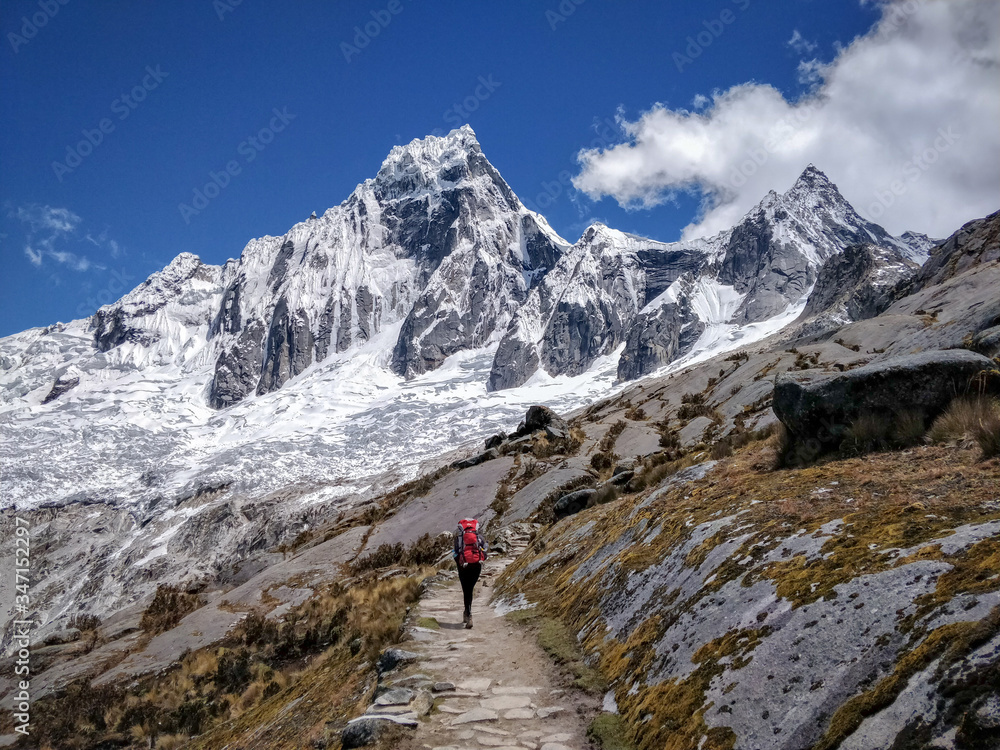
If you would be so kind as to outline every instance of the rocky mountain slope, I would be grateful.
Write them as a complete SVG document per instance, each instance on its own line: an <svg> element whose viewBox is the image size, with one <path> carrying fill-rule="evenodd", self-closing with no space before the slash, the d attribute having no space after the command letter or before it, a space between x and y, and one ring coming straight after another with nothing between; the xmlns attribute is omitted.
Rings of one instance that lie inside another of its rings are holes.
<svg viewBox="0 0 1000 750"><path fill-rule="evenodd" d="M110 616L87 639L47 645L35 655L41 671L33 683L47 716L67 715L71 699L82 719L65 730L96 739L127 734L126 719L97 732L89 722L104 695L137 707L186 740L202 704L222 713L217 724L201 718L193 747L292 746L334 736L369 704L379 684L362 663L346 661L359 626L340 624L329 653L322 641L301 677L284 675L269 653L301 630L305 644L327 601L368 585L406 587L405 560L459 516L478 516L500 550L532 520L543 525L500 583L496 601L522 621L557 622L574 634L607 685L603 710L621 719L636 747L765 749L907 747L990 748L1000 735L996 677L1000 664L1000 579L997 574L1000 465L961 440L858 455L834 455L800 467L776 468L779 441L765 430L777 420L771 405L775 376L820 380L875 372L891 356L935 349L940 343L981 341L1000 316L1000 263L992 259L997 216L965 227L935 252L977 257L960 271L902 296L879 315L791 343L780 335L629 386L568 416L568 425L506 439L476 460L444 465L401 490L352 507L344 502L291 548L249 561L234 577L191 588L197 608L163 633L149 634L141 624L147 599ZM220 699L218 690L234 667L220 656L249 649L262 679ZM217 495L189 498L181 508L212 516L199 530L239 528L221 511ZM906 349L853 344L862 331ZM557 501L582 491L588 500L571 508ZM276 624L255 626L252 642L240 620ZM81 677L90 688L82 693L65 688ZM880 387L904 401L906 388ZM45 524L74 523L62 512ZM294 497L272 497L274 511Z"/></svg>
<svg viewBox="0 0 1000 750"><path fill-rule="evenodd" d="M157 582L212 581L306 532L319 520L409 478L451 448L499 430L536 401L566 411L614 391L618 379L638 378L674 361L675 367L766 336L797 317L824 261L863 239L884 254L921 254L925 237L894 238L860 218L819 171L810 166L785 195L771 194L735 228L714 238L667 245L595 225L572 247L520 202L485 157L471 129L464 127L443 138L430 137L393 150L375 177L361 184L344 203L294 226L285 236L253 239L238 258L216 268L187 253L90 319L31 330L0 340L0 457L4 470L6 512L36 513L50 552L37 614L49 629L79 610L109 611L150 595ZM12 593L0 583L0 604Z"/></svg>
<svg viewBox="0 0 1000 750"><path fill-rule="evenodd" d="M732 229L709 239L668 244L656 243L595 224L559 261L523 304L500 344L489 381L490 390L521 386L540 368L550 375L584 372L596 358L613 353L623 344L617 373L623 381L645 376L692 352L700 340L728 335L745 340L780 329L807 301L823 265L846 248L863 243L878 254L865 264L854 255L842 262L843 268L881 275L879 287L907 278L925 258L931 242L914 234L898 239L859 216L824 174L810 164L786 194L770 193ZM833 302L820 298L812 304L825 310ZM857 310L856 315L873 314L877 311Z"/></svg>

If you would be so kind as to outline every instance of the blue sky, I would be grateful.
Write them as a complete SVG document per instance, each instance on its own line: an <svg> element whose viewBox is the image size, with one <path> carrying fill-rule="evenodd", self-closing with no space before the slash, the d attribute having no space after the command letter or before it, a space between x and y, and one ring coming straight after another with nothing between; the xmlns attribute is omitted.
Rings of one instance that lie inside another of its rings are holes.
<svg viewBox="0 0 1000 750"><path fill-rule="evenodd" d="M675 110L694 107L695 98L748 82L770 83L791 103L810 92L799 65L805 55L825 63L879 19L880 9L872 4L794 0L719 0L680 2L543 1L469 2L420 0L320 2L201 0L131 3L43 0L4 0L0 8L3 107L0 122L0 251L3 260L0 335L89 315L186 250L214 264L239 255L248 238L283 234L296 222L343 201L359 181L374 175L391 146L469 121L486 154L526 203L539 208L562 235L575 241L590 220L664 240L674 240L699 214L699 195L680 192L647 207L623 209L613 196L595 200L558 181L560 175L580 173L576 155L582 148L607 147L624 140L614 116L633 122L658 103ZM232 160L241 171L199 213L183 215L178 208ZM345 48L365 24L379 34L356 52ZM273 126L266 143L247 139ZM96 145L76 148L88 136Z"/></svg>

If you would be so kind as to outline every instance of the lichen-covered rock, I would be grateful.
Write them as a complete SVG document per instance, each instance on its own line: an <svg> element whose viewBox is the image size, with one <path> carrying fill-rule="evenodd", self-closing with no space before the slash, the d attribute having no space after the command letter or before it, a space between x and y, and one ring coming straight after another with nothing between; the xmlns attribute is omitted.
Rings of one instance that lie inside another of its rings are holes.
<svg viewBox="0 0 1000 750"><path fill-rule="evenodd" d="M779 375L776 380L773 404L775 413L796 440L816 440L823 446L838 445L851 423L861 415L872 414L888 418L906 412L917 414L926 421L938 416L956 396L974 391L974 380L979 373L997 367L993 361L981 355L963 350L927 352L888 359L842 373L795 373Z"/></svg>
<svg viewBox="0 0 1000 750"><path fill-rule="evenodd" d="M643 750L666 747L727 747L736 750L903 747L906 740L947 736L994 737L991 676L1000 662L1000 579L995 578L1000 512L995 496L997 468L976 471L974 452L927 448L916 454L882 454L876 459L852 459L792 470L756 469L769 448L761 446L745 456L692 468L645 492L586 510L555 525L503 575L496 594L505 598L521 597L571 626L611 686L615 704ZM948 493L955 481L963 483L962 497Z"/></svg>
<svg viewBox="0 0 1000 750"><path fill-rule="evenodd" d="M491 460L498 458L500 454L498 448L492 448L484 452L468 458L454 462L452 465L454 469L465 469L474 467Z"/></svg>
<svg viewBox="0 0 1000 750"><path fill-rule="evenodd" d="M568 426L565 421L550 408L540 405L530 406L527 412L525 418L523 431L524 429L525 434L534 432L551 427L568 431Z"/></svg>
<svg viewBox="0 0 1000 750"><path fill-rule="evenodd" d="M380 674L390 671L401 664L409 663L419 659L419 654L397 648L388 648L381 653L377 662L377 669Z"/></svg>
<svg viewBox="0 0 1000 750"><path fill-rule="evenodd" d="M344 750L351 750L357 748L361 748L375 744L382 735L392 726L392 722L385 719L364 718L348 725L341 734L341 742Z"/></svg>

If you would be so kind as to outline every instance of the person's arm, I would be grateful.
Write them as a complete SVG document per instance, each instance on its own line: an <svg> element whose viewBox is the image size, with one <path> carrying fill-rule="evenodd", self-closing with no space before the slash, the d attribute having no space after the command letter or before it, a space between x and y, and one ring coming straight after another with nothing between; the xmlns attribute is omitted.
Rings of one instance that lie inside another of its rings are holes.
<svg viewBox="0 0 1000 750"><path fill-rule="evenodd" d="M485 539L482 535L477 534L480 548L482 552L483 561L487 560L488 552L488 547L487 543Z"/></svg>

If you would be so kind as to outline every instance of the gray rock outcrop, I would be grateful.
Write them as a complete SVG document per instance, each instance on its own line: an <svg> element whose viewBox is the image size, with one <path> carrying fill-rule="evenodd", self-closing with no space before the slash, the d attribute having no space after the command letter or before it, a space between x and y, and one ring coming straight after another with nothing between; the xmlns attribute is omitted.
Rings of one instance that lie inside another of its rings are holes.
<svg viewBox="0 0 1000 750"><path fill-rule="evenodd" d="M842 254L831 257L821 268L806 306L796 323L793 335L799 337L815 336L835 330L849 323L872 318L882 313L896 300L907 281L913 278L919 268L894 248L865 244L846 247Z"/></svg>
<svg viewBox="0 0 1000 750"><path fill-rule="evenodd" d="M930 286L940 284L976 266L1000 261L1000 212L995 212L989 216L969 222L949 238L932 249L929 258L920 271L908 292L913 293Z"/></svg>
<svg viewBox="0 0 1000 750"><path fill-rule="evenodd" d="M586 508L589 502L597 493L597 489L582 489L565 495L558 499L553 507L553 512L556 520L578 513Z"/></svg>
<svg viewBox="0 0 1000 750"><path fill-rule="evenodd" d="M815 440L823 446L838 445L852 422L864 413L889 418L905 412L918 414L927 422L943 412L954 398L974 391L974 381L981 372L997 368L993 360L965 350L927 352L888 359L842 373L809 373L781 374L776 378L772 408L793 438L800 441Z"/></svg>

